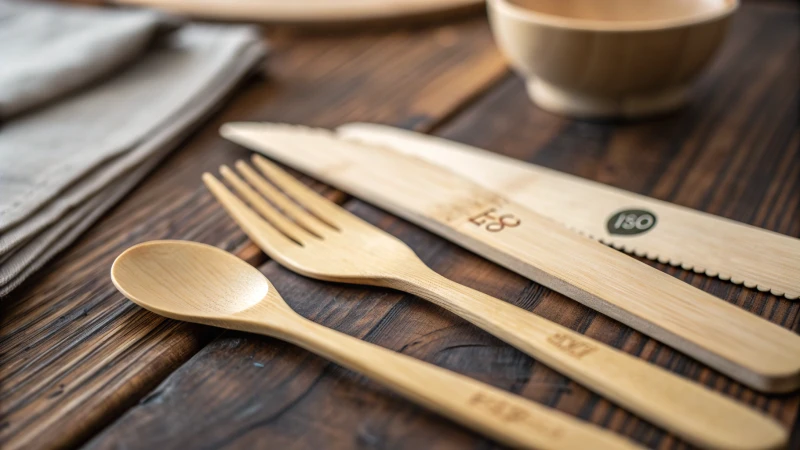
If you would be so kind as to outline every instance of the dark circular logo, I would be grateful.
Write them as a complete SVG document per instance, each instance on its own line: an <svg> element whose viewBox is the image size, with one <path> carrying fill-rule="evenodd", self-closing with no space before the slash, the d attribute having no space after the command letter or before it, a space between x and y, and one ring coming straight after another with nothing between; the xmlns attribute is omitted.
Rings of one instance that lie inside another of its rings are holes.
<svg viewBox="0 0 800 450"><path fill-rule="evenodd" d="M611 216L607 222L607 229L610 235L635 235L644 233L655 227L657 220L655 214L645 210L630 209L617 212Z"/></svg>

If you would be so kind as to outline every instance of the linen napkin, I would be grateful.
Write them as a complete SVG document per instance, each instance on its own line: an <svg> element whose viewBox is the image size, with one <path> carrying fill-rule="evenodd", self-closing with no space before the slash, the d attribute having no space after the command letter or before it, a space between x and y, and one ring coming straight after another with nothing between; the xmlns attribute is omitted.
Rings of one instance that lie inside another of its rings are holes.
<svg viewBox="0 0 800 450"><path fill-rule="evenodd" d="M2 64L0 75L0 120L4 120L83 86L113 71L141 54L157 36L178 27L179 19L151 10L132 10L122 14L112 9L73 7L29 1L7 1L0 1L0 60Z"/></svg>
<svg viewBox="0 0 800 450"><path fill-rule="evenodd" d="M187 24L160 40L156 46L142 46L139 56L128 62L117 61L115 71L89 87L64 96L67 91L98 77L95 71L79 71L82 81L69 88L52 88L32 102L29 95L6 95L3 109L19 114L0 127L0 295L5 295L77 237L139 181L206 116L218 105L240 80L255 68L266 53L266 47L255 29L249 27L200 24ZM91 46L78 45L61 49L84 54L79 58L65 57L48 65L46 59L49 51L32 51L30 35L49 48L46 34L60 41L84 41L70 36L92 30L94 42L104 41L102 48L116 47L110 40L130 40L131 33L103 34L94 23L108 20L109 11L81 8L33 4L37 18L26 27L18 26L16 35L4 44L29 49L28 56L39 61L28 66L35 67L39 83L58 82L58 73L68 79L76 69L62 60L92 59L84 53L93 51ZM137 38L177 22L159 14L117 10L113 14L137 16ZM0 78L0 91L26 91L10 80L19 78ZM73 12L80 15L85 26L74 28ZM19 3L14 3L14 14L28 14ZM1 14L11 9L0 8L0 29L6 21ZM0 50L0 54L22 54L18 51ZM39 107L20 114L39 102Z"/></svg>

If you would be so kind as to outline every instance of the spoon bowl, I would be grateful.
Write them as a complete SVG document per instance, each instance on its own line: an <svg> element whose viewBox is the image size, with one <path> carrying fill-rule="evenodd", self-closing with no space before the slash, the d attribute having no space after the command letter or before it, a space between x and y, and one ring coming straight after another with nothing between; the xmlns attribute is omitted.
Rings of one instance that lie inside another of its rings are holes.
<svg viewBox="0 0 800 450"><path fill-rule="evenodd" d="M193 242L164 240L143 243L130 248L117 257L112 266L111 277L114 284L125 296L142 307L168 317L180 320L209 322L201 319L223 319L251 308L260 303L275 291L265 276L255 268L230 253L212 246Z"/></svg>

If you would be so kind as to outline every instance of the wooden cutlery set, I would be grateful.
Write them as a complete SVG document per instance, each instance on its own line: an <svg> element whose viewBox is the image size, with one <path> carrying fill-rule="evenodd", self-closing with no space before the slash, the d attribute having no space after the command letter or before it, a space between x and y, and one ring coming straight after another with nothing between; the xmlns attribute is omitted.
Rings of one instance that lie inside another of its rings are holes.
<svg viewBox="0 0 800 450"><path fill-rule="evenodd" d="M224 137L262 153L432 231L480 255L667 344L751 388L770 393L788 392L800 386L800 336L714 297L606 245L794 299L800 295L800 240L741 224L438 139L377 125L350 124L333 131L266 123L230 123L221 130ZM785 447L788 434L777 422L712 390L520 308L447 279L432 271L401 241L326 200L258 154L250 165L244 162L219 169L224 183L209 173L202 177L207 187L248 236L270 257L298 274L322 280L387 287L411 293L443 307L628 410L700 447L727 449L764 449ZM274 336L293 343L372 378L413 401L509 446L545 449L637 448L635 442L550 408L460 375L331 330L295 314L261 272L230 254L207 245L177 241L154 241L132 247L117 258L111 270L116 287L135 303L166 317ZM748 253L753 247L768 251Z"/></svg>

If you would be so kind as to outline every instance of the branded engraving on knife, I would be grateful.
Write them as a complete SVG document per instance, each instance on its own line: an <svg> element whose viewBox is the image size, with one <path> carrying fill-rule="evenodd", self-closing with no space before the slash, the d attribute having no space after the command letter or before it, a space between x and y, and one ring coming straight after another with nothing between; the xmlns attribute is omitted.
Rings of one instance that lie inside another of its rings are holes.
<svg viewBox="0 0 800 450"><path fill-rule="evenodd" d="M469 221L477 226L482 227L487 231L492 232L499 232L507 228L511 228L519 226L521 224L521 220L510 213L504 213L498 212L497 208L490 208L476 215L469 217Z"/></svg>
<svg viewBox="0 0 800 450"><path fill-rule="evenodd" d="M562 429L541 422L541 420L534 420L526 410L510 403L504 399L495 397L489 393L478 391L469 400L469 405L489 412L502 420L509 422L520 422L524 421L528 425L555 438L561 437Z"/></svg>
<svg viewBox="0 0 800 450"><path fill-rule="evenodd" d="M554 345L561 350L574 357L579 359L595 351L597 348L589 343L581 342L573 337L563 333L557 333L548 337L547 341Z"/></svg>
<svg viewBox="0 0 800 450"><path fill-rule="evenodd" d="M612 235L635 235L647 232L655 226L657 221L655 214L649 211L630 209L617 212L610 217L607 222L607 231Z"/></svg>
<svg viewBox="0 0 800 450"><path fill-rule="evenodd" d="M508 201L493 193L482 190L465 190L448 196L440 202L436 202L434 206L429 210L429 216L438 220L452 225L460 224L469 218L474 216L491 208L501 209Z"/></svg>

